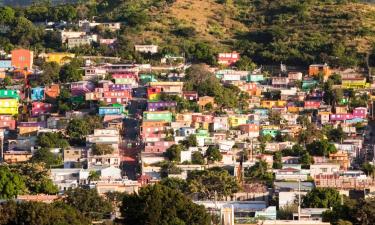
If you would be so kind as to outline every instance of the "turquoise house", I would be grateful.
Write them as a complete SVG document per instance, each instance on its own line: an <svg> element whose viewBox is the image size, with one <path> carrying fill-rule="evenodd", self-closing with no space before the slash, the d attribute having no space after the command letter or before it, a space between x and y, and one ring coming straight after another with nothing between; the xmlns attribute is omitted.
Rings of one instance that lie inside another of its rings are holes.
<svg viewBox="0 0 375 225"><path fill-rule="evenodd" d="M260 82L265 80L264 75L262 74L249 74L247 77L247 82Z"/></svg>
<svg viewBox="0 0 375 225"><path fill-rule="evenodd" d="M44 87L36 87L31 89L31 100L36 101L44 100L45 96L45 91Z"/></svg>
<svg viewBox="0 0 375 225"><path fill-rule="evenodd" d="M259 133L263 136L269 135L273 137L275 137L279 134L281 133L279 129L277 128L268 127L266 128L262 128L261 132Z"/></svg>
<svg viewBox="0 0 375 225"><path fill-rule="evenodd" d="M310 79L312 80L303 80L302 85L302 89L304 90L308 90L315 87L318 83L316 80Z"/></svg>

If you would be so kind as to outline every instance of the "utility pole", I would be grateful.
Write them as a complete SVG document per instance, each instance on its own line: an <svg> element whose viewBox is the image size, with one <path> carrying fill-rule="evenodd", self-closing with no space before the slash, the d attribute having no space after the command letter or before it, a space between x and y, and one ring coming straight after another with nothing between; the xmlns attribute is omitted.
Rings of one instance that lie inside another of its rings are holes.
<svg viewBox="0 0 375 225"><path fill-rule="evenodd" d="M298 221L300 221L301 213L301 180L299 176L298 183Z"/></svg>

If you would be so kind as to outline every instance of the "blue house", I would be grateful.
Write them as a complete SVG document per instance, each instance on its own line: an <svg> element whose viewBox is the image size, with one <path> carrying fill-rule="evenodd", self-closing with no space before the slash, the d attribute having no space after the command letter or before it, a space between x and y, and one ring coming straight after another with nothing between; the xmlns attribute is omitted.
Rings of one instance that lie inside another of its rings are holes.
<svg viewBox="0 0 375 225"><path fill-rule="evenodd" d="M12 68L11 60L0 60L0 69L8 69Z"/></svg>
<svg viewBox="0 0 375 225"><path fill-rule="evenodd" d="M45 96L45 91L44 87L36 87L31 89L31 98L33 101L37 101L44 100Z"/></svg>
<svg viewBox="0 0 375 225"><path fill-rule="evenodd" d="M100 116L109 115L122 115L124 113L124 109L123 106L109 106L105 107L100 107L99 110L99 114Z"/></svg>

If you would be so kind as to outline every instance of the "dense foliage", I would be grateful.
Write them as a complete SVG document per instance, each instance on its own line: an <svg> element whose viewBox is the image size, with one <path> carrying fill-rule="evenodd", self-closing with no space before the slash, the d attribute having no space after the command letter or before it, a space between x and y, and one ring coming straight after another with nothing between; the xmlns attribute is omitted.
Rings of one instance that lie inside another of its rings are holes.
<svg viewBox="0 0 375 225"><path fill-rule="evenodd" d="M157 185L148 186L141 189L137 195L137 193L125 195L122 205L121 211L125 224L148 224L152 225L165 224L185 224L208 225L210 224L210 216L205 210L203 206L199 206L195 204L188 198L178 190L161 185L155 184Z"/></svg>

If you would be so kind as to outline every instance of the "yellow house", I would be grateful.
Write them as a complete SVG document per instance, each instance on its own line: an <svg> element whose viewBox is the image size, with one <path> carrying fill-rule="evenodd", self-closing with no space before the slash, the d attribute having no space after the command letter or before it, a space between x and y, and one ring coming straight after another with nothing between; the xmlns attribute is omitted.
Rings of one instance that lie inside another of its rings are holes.
<svg viewBox="0 0 375 225"><path fill-rule="evenodd" d="M294 106L288 106L287 109L288 112L293 113L299 113L300 109L300 107Z"/></svg>
<svg viewBox="0 0 375 225"><path fill-rule="evenodd" d="M261 106L265 108L281 107L285 107L287 103L287 101L281 100L264 100L262 101L261 102Z"/></svg>
<svg viewBox="0 0 375 225"><path fill-rule="evenodd" d="M60 65L62 65L69 62L71 59L75 57L75 54L69 53L60 53L56 52L58 53L48 53L46 56L46 62L55 62L59 64Z"/></svg>
<svg viewBox="0 0 375 225"><path fill-rule="evenodd" d="M18 99L0 99L0 114L13 115L18 114L18 110L19 106Z"/></svg>
<svg viewBox="0 0 375 225"><path fill-rule="evenodd" d="M246 115L233 115L228 118L229 124L231 128L237 127L241 125L246 124L248 120L248 116Z"/></svg>
<svg viewBox="0 0 375 225"><path fill-rule="evenodd" d="M342 82L342 88L353 89L366 88L370 87L370 84L368 83L366 83L366 78L365 78L357 77L359 78L343 79Z"/></svg>

